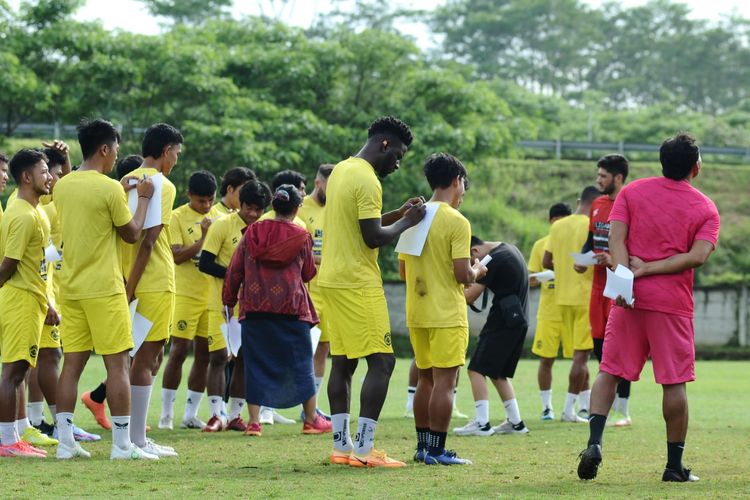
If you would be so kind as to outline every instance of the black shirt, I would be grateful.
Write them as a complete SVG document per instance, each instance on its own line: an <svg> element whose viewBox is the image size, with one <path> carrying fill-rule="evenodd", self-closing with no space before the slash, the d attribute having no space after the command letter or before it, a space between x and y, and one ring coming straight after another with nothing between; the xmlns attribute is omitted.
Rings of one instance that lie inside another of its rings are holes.
<svg viewBox="0 0 750 500"><path fill-rule="evenodd" d="M487 324L501 327L505 324L500 304L503 299L513 295L517 296L524 316L525 323L528 323L529 310L528 303L529 282L527 265L523 256L516 246L508 243L502 243L488 252L492 259L487 265L488 273L477 282L484 285L493 293L493 302L488 317Z"/></svg>

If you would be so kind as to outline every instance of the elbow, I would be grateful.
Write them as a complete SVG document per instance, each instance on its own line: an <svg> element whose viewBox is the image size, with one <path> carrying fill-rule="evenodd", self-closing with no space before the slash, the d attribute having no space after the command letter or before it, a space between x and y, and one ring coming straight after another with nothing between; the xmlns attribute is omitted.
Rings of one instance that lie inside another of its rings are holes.
<svg viewBox="0 0 750 500"><path fill-rule="evenodd" d="M379 238L375 237L366 237L364 238L363 238L365 243L368 248L372 249L376 249L383 245Z"/></svg>
<svg viewBox="0 0 750 500"><path fill-rule="evenodd" d="M122 240L129 244L133 244L137 242L139 234L141 234L139 232L131 231L127 231L123 232L120 236Z"/></svg>

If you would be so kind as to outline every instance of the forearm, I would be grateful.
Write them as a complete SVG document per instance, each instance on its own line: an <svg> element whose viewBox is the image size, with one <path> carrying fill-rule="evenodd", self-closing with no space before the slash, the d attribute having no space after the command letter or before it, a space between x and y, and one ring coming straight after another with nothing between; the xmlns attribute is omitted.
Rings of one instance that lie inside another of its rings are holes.
<svg viewBox="0 0 750 500"><path fill-rule="evenodd" d="M0 264L0 287L2 287L6 281L10 279L10 278L16 270L19 261L5 257Z"/></svg>
<svg viewBox="0 0 750 500"><path fill-rule="evenodd" d="M172 251L175 264L181 264L188 261L194 257L200 252L204 242L204 238L202 238L192 245L188 246L178 246L172 247Z"/></svg>
<svg viewBox="0 0 750 500"><path fill-rule="evenodd" d="M587 239L583 246L581 250L581 253L586 253L592 250L593 250L593 233L589 231Z"/></svg>
<svg viewBox="0 0 750 500"><path fill-rule="evenodd" d="M386 213L381 216L381 222L382 226L389 226L400 220L403 216L400 210L395 210L390 212Z"/></svg>
<svg viewBox="0 0 750 500"><path fill-rule="evenodd" d="M215 255L204 251L201 256L199 263L199 271L223 280L226 274L227 268L217 263Z"/></svg>
<svg viewBox="0 0 750 500"><path fill-rule="evenodd" d="M366 242L370 248L379 248L388 244L395 240L402 232L411 227L406 219L400 219L395 222L385 227L381 226L370 242Z"/></svg>
<svg viewBox="0 0 750 500"><path fill-rule="evenodd" d="M485 286L477 283L471 285L464 288L464 293L465 299L467 304L473 304L479 297L484 292Z"/></svg>
<svg viewBox="0 0 750 500"><path fill-rule="evenodd" d="M703 262L690 253L681 253L659 261L646 262L643 267L643 276L659 274L675 274L697 267L701 266Z"/></svg>
<svg viewBox="0 0 750 500"><path fill-rule="evenodd" d="M140 280L153 250L153 245L149 244L144 240L140 246L126 283L126 287L130 294L130 295L134 294Z"/></svg>

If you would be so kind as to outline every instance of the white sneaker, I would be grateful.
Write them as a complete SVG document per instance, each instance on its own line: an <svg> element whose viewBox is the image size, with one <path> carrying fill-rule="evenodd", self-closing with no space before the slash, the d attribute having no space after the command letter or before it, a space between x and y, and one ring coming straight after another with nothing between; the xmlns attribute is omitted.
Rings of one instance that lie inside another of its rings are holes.
<svg viewBox="0 0 750 500"><path fill-rule="evenodd" d="M56 454L56 458L61 459L86 458L91 458L91 454L85 450L84 450L76 441L72 447L60 442L57 447Z"/></svg>
<svg viewBox="0 0 750 500"><path fill-rule="evenodd" d="M586 423L589 421L587 420L582 418L575 414L571 415L567 415L564 411L561 416L561 421L563 422L578 423Z"/></svg>
<svg viewBox="0 0 750 500"><path fill-rule="evenodd" d="M274 425L274 415L275 411L271 408L267 407L261 407L259 415L259 423L267 425Z"/></svg>
<svg viewBox="0 0 750 500"><path fill-rule="evenodd" d="M458 427L453 429L454 434L461 436L489 436L494 434L495 432L488 422L483 425L475 420L471 420L469 423L462 427Z"/></svg>
<svg viewBox="0 0 750 500"><path fill-rule="evenodd" d="M512 424L509 420L505 419L507 420L491 429L498 434L525 434L529 433L529 430L522 421L517 425Z"/></svg>
<svg viewBox="0 0 750 500"><path fill-rule="evenodd" d="M172 447L159 445L152 440L147 438L145 446L139 448L149 454L157 456L158 458L177 457L179 456Z"/></svg>
<svg viewBox="0 0 750 500"><path fill-rule="evenodd" d="M184 417L181 424L181 429L203 429L206 424L196 417L192 417L184 420Z"/></svg>
<svg viewBox="0 0 750 500"><path fill-rule="evenodd" d="M295 424L296 422L295 420L287 418L279 414L276 410L272 410L272 418L274 423L281 424L287 424L285 425Z"/></svg>
<svg viewBox="0 0 750 500"><path fill-rule="evenodd" d="M173 417L171 416L162 416L160 419L158 426L159 429L172 430L173 430Z"/></svg>
<svg viewBox="0 0 750 500"><path fill-rule="evenodd" d="M114 445L112 446L110 458L112 460L158 460L159 456L148 453L135 445L136 444L131 443L129 448L124 449Z"/></svg>

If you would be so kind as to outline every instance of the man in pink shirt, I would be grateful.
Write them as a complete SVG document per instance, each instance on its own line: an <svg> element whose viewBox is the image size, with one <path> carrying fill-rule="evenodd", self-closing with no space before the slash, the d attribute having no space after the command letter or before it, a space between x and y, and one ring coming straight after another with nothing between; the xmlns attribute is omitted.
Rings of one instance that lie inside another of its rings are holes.
<svg viewBox="0 0 750 500"><path fill-rule="evenodd" d="M720 223L719 214L713 202L690 184L701 171L700 152L692 136L681 133L663 142L660 151L663 177L636 180L623 188L615 201L610 217L609 247L613 266L628 266L634 274L633 304L628 304L619 296L609 316L605 332L603 357L591 397L590 435L587 448L581 453L578 474L581 479L594 479L602 459L601 444L608 411L612 404L617 384L621 380L637 381L648 356L652 358L655 381L663 386L663 413L666 424L668 461L661 480L680 482L699 480L681 463L688 423L688 409L685 383L694 380L693 269L704 264L717 244Z"/></svg>

